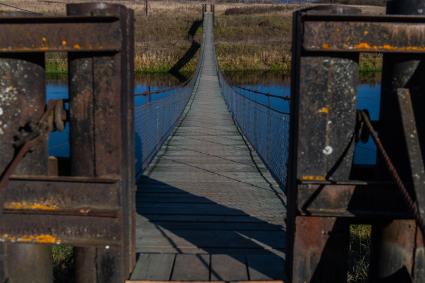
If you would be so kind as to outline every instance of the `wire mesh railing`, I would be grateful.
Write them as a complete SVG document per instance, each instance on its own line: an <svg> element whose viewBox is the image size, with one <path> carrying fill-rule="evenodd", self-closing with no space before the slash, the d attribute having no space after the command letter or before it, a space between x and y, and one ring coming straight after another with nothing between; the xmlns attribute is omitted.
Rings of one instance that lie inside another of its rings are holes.
<svg viewBox="0 0 425 283"><path fill-rule="evenodd" d="M136 176L139 179L143 171L151 162L163 144L172 133L175 128L178 124L191 97L196 88L199 73L203 64L203 53L204 49L202 44L198 63L197 67L191 79L185 83L173 88L170 88L137 94L135 96L134 122L135 134Z"/></svg>
<svg viewBox="0 0 425 283"><path fill-rule="evenodd" d="M219 79L222 93L229 110L232 114L234 120L237 125L243 134L254 148L281 186L285 186L287 181L287 170L289 137L289 102L287 97L282 97L274 95L264 95L260 92L240 87L233 87L229 85L219 70Z"/></svg>

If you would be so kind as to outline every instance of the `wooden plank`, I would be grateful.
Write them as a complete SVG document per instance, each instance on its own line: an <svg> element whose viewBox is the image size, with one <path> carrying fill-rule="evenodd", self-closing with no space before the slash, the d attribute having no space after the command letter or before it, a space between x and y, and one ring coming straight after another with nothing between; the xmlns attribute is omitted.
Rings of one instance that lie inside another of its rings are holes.
<svg viewBox="0 0 425 283"><path fill-rule="evenodd" d="M172 282L176 280L193 281L193 280L208 281L209 279L209 268L210 262L209 255L196 255L180 254L176 256L175 264L171 278Z"/></svg>
<svg viewBox="0 0 425 283"><path fill-rule="evenodd" d="M203 231L177 230L169 231L164 229L152 230L142 230L137 237L140 237L140 243L145 246L174 246L191 247L214 248L239 248L266 249L269 247L276 249L283 249L286 245L283 232L279 231L245 231L242 233L238 231L225 231L221 230Z"/></svg>
<svg viewBox="0 0 425 283"><path fill-rule="evenodd" d="M247 231L284 231L284 226L274 225L267 223L259 222L261 223L245 223L241 222L233 223L226 223L218 222L220 223L208 222L155 222L153 223L146 219L139 219L139 225L143 225L145 230L153 229L157 229L157 226L161 227L170 231L194 230L205 231L215 230L230 231L236 231L240 232Z"/></svg>
<svg viewBox="0 0 425 283"><path fill-rule="evenodd" d="M246 260L245 256L241 255L211 255L211 280L216 280L233 281L248 280L248 274L246 264Z"/></svg>
<svg viewBox="0 0 425 283"><path fill-rule="evenodd" d="M250 215L250 211L254 215L260 216L269 214L270 215L276 215L276 212L264 210L261 208L267 208L267 206L263 206L259 205L255 206L247 206L244 211L234 208L228 208L224 206L217 204L210 204L194 203L190 204L168 203L159 203L161 204L153 203L144 203L143 207L140 207L139 211L142 215L159 214L170 214L203 215L232 215L237 216Z"/></svg>
<svg viewBox="0 0 425 283"><path fill-rule="evenodd" d="M239 216L224 215L226 216L206 215L171 215L173 214L162 215L154 214L147 217L150 222L160 221L175 222L202 222L225 223L232 223L236 222L253 223L259 223L263 221L253 217L247 215Z"/></svg>
<svg viewBox="0 0 425 283"><path fill-rule="evenodd" d="M284 261L281 257L271 254L267 255L247 255L247 261L249 276L250 280L273 280L284 279Z"/></svg>
<svg viewBox="0 0 425 283"><path fill-rule="evenodd" d="M285 281L280 280L260 281L251 280L249 281L230 281L233 283L285 283ZM131 280L127 280L126 283L170 283L170 281L159 281L141 280L134 280L136 281ZM211 283L223 283L228 281L208 281ZM181 281L175 280L177 281L173 281L173 283L187 283L187 281ZM189 281L192 283L205 283L205 281Z"/></svg>
<svg viewBox="0 0 425 283"><path fill-rule="evenodd" d="M168 280L171 278L171 274L176 254L147 254L141 253L137 261L136 266L131 276L131 280Z"/></svg>

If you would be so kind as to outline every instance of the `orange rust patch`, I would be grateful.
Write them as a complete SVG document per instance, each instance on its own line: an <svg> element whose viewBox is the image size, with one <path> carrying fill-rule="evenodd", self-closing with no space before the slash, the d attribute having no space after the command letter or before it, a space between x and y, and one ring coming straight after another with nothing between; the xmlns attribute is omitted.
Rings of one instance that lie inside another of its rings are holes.
<svg viewBox="0 0 425 283"><path fill-rule="evenodd" d="M300 179L304 181L325 181L325 176L301 176Z"/></svg>
<svg viewBox="0 0 425 283"><path fill-rule="evenodd" d="M323 43L322 48L325 49L329 49L330 47L331 46L327 43Z"/></svg>
<svg viewBox="0 0 425 283"><path fill-rule="evenodd" d="M44 244L51 244L60 243L59 239L57 237L47 234L41 234L37 235L26 235L22 236L17 239L18 242L32 242Z"/></svg>
<svg viewBox="0 0 425 283"><path fill-rule="evenodd" d="M321 113L328 113L329 111L328 107L323 107L318 111Z"/></svg>
<svg viewBox="0 0 425 283"><path fill-rule="evenodd" d="M58 209L59 207L55 204L38 203L24 202L8 202L4 204L4 208L8 209L23 210L38 210L53 211Z"/></svg>
<svg viewBox="0 0 425 283"><path fill-rule="evenodd" d="M61 242L60 239L52 235L46 234L31 235L27 235L15 236L7 234L2 234L4 235L0 235L0 239L4 241L15 242L30 243L51 244L58 244Z"/></svg>
<svg viewBox="0 0 425 283"><path fill-rule="evenodd" d="M411 46L398 47L390 44L378 45L370 45L370 44L366 42L362 42L360 43L355 45L354 47L355 49L374 50L380 50L382 49L392 51L418 51L423 52L425 51L425 47Z"/></svg>
<svg viewBox="0 0 425 283"><path fill-rule="evenodd" d="M75 49L81 49L81 46L78 44L74 44L73 47Z"/></svg>
<svg viewBox="0 0 425 283"><path fill-rule="evenodd" d="M360 43L356 45L355 44L355 48L360 49L371 49L371 47L368 43L364 42Z"/></svg>

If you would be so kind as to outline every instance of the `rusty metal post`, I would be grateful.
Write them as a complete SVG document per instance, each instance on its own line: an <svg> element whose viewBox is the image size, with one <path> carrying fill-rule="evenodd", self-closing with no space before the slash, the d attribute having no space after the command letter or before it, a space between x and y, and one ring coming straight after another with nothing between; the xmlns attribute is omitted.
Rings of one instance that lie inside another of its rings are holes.
<svg viewBox="0 0 425 283"><path fill-rule="evenodd" d="M215 6L216 5L212 4L210 6L210 11L212 14L213 20L213 24L215 24Z"/></svg>
<svg viewBox="0 0 425 283"><path fill-rule="evenodd" d="M425 144L425 114L422 108L425 102L425 83L423 79L425 75L425 59L423 55L416 55L384 54L382 86L380 124L382 125L379 132L381 138L385 143L386 147L404 182L413 185L413 175L418 175L414 171L420 169L425 164L414 164L412 160L409 160L408 147L401 119L402 115L397 96L397 89L406 88L410 90L418 130L418 134L423 152ZM371 268L370 272L373 280L385 282L407 282L411 276L414 282L425 282L425 254L424 245L419 230L413 220L394 220L374 225L372 234L373 244ZM418 15L425 15L425 0L390 0L387 5L387 14ZM425 193L424 188L416 188L410 187L412 195L416 198L420 208L425 206ZM381 178L388 176L382 160L378 160Z"/></svg>
<svg viewBox="0 0 425 283"><path fill-rule="evenodd" d="M305 182L313 182L349 180L354 149L353 136L356 120L356 95L358 71L358 54L338 54L318 55L313 52L309 53L303 50L302 43L303 26L302 25L302 14L348 14L359 13L357 9L327 6L315 9L298 11L294 14L293 47L293 67L291 106L291 144L289 162L289 171L288 214L290 241L289 262L289 271L292 282L346 282L348 265L346 260L348 252L349 238L349 226L347 221L340 217L301 216L298 204L298 188ZM313 36L321 37L320 33Z"/></svg>
<svg viewBox="0 0 425 283"><path fill-rule="evenodd" d="M14 139L19 133L19 129L26 126L30 122L39 120L44 110L45 104L45 79L44 54L15 54L1 55L0 61L0 173L4 170L9 161L13 158L15 150L14 145ZM44 283L53 281L53 271L50 247L41 245L25 244L4 244L0 250L4 248L4 277L8 279L8 282L15 283L27 282ZM31 175L47 175L48 168L47 139L28 154L16 170L16 174ZM0 278L1 283L4 278Z"/></svg>
<svg viewBox="0 0 425 283"><path fill-rule="evenodd" d="M134 46L133 30L134 18L133 12L122 5L97 3L67 5L67 14L71 16L94 15L116 16L120 19L122 32L122 43L122 50L118 53L92 53L88 54L74 53L69 53L69 74L71 114L71 174L79 176L116 177L121 178L121 203L122 211L120 215L120 220L122 224L121 241L120 246L107 246L103 248L76 248L76 281L80 283L107 282L121 282L127 279L135 263L135 226L134 222L135 208L134 159L133 128Z"/></svg>

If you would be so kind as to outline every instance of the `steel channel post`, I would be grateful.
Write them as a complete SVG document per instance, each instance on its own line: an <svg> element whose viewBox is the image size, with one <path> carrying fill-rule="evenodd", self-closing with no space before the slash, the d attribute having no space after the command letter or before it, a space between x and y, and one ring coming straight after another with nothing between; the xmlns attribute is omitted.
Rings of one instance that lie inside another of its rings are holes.
<svg viewBox="0 0 425 283"><path fill-rule="evenodd" d="M306 13L333 14L351 14L360 12L356 9L341 7L329 6L296 12L294 19L293 60L293 76L291 102L291 140L290 173L288 201L292 205L289 209L290 246L289 257L289 266L292 282L345 282L347 278L347 259L349 236L349 225L345 219L336 217L320 217L300 216L297 206L298 198L297 193L299 180L348 180L350 176L352 159L354 149L353 136L356 120L356 93L358 77L358 54L338 54L320 55L309 53L302 48L303 34L303 27L302 16Z"/></svg>
<svg viewBox="0 0 425 283"><path fill-rule="evenodd" d="M45 55L40 53L23 53L19 54L0 55L0 172L2 172L13 157L15 152L14 139L19 133L19 129L26 126L30 122L37 122L44 111L45 103ZM53 268L51 254L51 250L49 246L29 244L9 244L0 244L0 253L4 252L2 263L0 255L0 281L14 283L27 282L42 283L53 282ZM27 154L16 170L16 175L47 175L48 171L47 139ZM13 16L28 16L28 13L13 12L1 15Z"/></svg>
<svg viewBox="0 0 425 283"><path fill-rule="evenodd" d="M67 14L72 16L103 15L119 17L122 35L116 40L121 40L122 49L117 53L92 53L88 54L74 53L69 53L69 76L71 107L71 174L79 176L99 176L119 177L121 181L121 206L120 221L122 229L121 237L121 245L117 247L91 248L76 248L76 282L121 282L127 279L135 263L135 203L133 125L134 51L133 25L134 16L132 11L121 5L96 3L67 5Z"/></svg>
<svg viewBox="0 0 425 283"><path fill-rule="evenodd" d="M421 55L384 54L380 118L380 125L379 134L392 158L404 182L412 183L413 170L418 170L409 158L397 95L397 88L409 88L414 109L420 143L423 151L425 143L425 113L422 108L425 102L425 84L423 79L425 75L425 57ZM374 225L372 235L372 258L370 271L372 280L387 282L407 282L412 277L414 282L425 282L425 255L424 244L419 230L413 220L399 220L394 220ZM387 14L416 15L425 15L425 0L392 0L387 3ZM415 196L414 188L410 187L412 194L417 200L420 207L425 205L425 192L418 192ZM378 159L378 165L381 178L388 176L385 168L384 161Z"/></svg>

